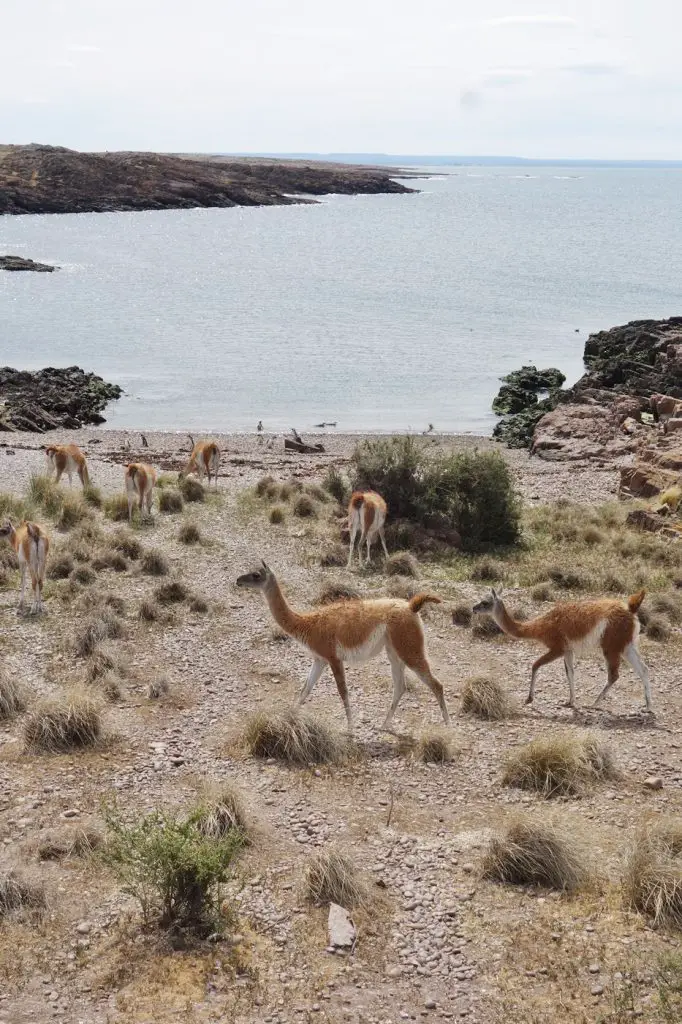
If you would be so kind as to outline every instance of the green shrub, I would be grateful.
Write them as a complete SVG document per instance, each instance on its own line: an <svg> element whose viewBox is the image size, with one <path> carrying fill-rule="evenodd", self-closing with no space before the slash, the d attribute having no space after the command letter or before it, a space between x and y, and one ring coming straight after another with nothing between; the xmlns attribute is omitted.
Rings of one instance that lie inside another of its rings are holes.
<svg viewBox="0 0 682 1024"><path fill-rule="evenodd" d="M431 454L412 436L362 441L353 455L354 472L353 489L371 489L379 492L386 501L392 518L405 519L426 527L436 518L458 532L466 549L475 550L487 545L508 545L518 542L520 535L520 502L514 488L510 470L503 458L496 452L441 454Z"/></svg>
<svg viewBox="0 0 682 1024"><path fill-rule="evenodd" d="M162 928L183 928L205 935L215 929L221 886L229 880L233 861L245 841L240 828L228 829L224 835L207 834L202 827L204 819L203 809L184 819L168 813L154 812L131 824L126 824L115 810L107 809L105 815L107 838L102 855L105 862L117 875L124 892L138 901L146 924L157 921Z"/></svg>
<svg viewBox="0 0 682 1024"><path fill-rule="evenodd" d="M348 482L333 465L328 470L323 480L323 488L336 499L339 504L345 507L350 499L350 487Z"/></svg>

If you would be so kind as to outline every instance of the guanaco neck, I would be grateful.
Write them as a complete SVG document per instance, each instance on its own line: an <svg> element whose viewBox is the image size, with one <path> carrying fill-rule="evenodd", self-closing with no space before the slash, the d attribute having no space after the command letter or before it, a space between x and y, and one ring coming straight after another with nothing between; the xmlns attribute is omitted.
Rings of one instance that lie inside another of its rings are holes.
<svg viewBox="0 0 682 1024"><path fill-rule="evenodd" d="M526 623L521 623L516 620L510 615L502 601L498 601L492 611L492 616L497 625L506 633L510 635L518 638L526 636L527 632L525 628Z"/></svg>
<svg viewBox="0 0 682 1024"><path fill-rule="evenodd" d="M264 591L265 596L273 618L284 631L290 635L296 636L300 634L303 621L303 617L292 610L287 603L281 591L278 581L274 577Z"/></svg>

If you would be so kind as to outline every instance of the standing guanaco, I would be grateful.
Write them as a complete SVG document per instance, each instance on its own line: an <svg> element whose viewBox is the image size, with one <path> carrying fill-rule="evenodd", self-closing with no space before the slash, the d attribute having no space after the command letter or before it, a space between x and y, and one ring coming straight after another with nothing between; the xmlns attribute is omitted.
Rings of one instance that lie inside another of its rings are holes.
<svg viewBox="0 0 682 1024"><path fill-rule="evenodd" d="M30 571L33 599L30 614L38 614L44 610L42 595L47 557L50 545L49 537L38 524L28 521L23 521L16 528L9 519L0 529L0 538L7 538L16 554L21 572L21 580L20 599L17 612L19 616L23 611L27 575Z"/></svg>
<svg viewBox="0 0 682 1024"><path fill-rule="evenodd" d="M73 473L77 473L83 488L90 483L86 457L80 448L74 444L66 445L50 445L44 450L50 470L56 472L56 484L60 481L62 475L66 471L71 486Z"/></svg>
<svg viewBox="0 0 682 1024"><path fill-rule="evenodd" d="M134 502L137 496L141 517L146 508L147 515L151 516L153 492L157 477L156 470L147 464L141 463L132 463L125 466L125 486L128 504L128 518L131 523Z"/></svg>
<svg viewBox="0 0 682 1024"><path fill-rule="evenodd" d="M378 534L380 538L385 556L388 557L384 533L384 525L387 513L386 501L377 493L372 491L353 493L350 499L348 510L348 522L350 534L350 545L349 556L347 566L351 566L356 537L360 531L360 541L358 551L358 563L362 567L362 546L366 541L367 551L367 562L369 562L371 553L371 545Z"/></svg>

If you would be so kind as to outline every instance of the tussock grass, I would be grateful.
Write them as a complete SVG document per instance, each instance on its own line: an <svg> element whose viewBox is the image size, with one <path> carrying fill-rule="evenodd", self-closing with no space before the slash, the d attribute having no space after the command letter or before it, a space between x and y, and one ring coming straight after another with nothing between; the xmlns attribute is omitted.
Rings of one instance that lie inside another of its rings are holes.
<svg viewBox="0 0 682 1024"><path fill-rule="evenodd" d="M117 669L116 663L109 653L98 648L94 652L88 661L86 672L86 681L89 683L94 683L98 681L108 673Z"/></svg>
<svg viewBox="0 0 682 1024"><path fill-rule="evenodd" d="M282 713L259 713L248 719L244 732L244 743L254 757L274 758L285 763L296 765L335 763L342 761L347 751L347 745L343 738L318 719L291 711Z"/></svg>
<svg viewBox="0 0 682 1024"><path fill-rule="evenodd" d="M26 696L23 688L14 677L9 675L4 668L0 672L0 721L5 722L14 718L26 709Z"/></svg>
<svg viewBox="0 0 682 1024"><path fill-rule="evenodd" d="M595 584L593 579L583 572L568 570L557 566L549 568L547 575L552 582L560 589L572 591L589 591L595 589Z"/></svg>
<svg viewBox="0 0 682 1024"><path fill-rule="evenodd" d="M315 500L320 503L327 503L330 499L329 494L325 488L315 483L305 483L304 488L305 492Z"/></svg>
<svg viewBox="0 0 682 1024"><path fill-rule="evenodd" d="M26 749L53 752L62 752L94 745L100 738L102 731L102 724L99 710L95 702L89 697L77 691L57 698L43 700L36 704L24 723L24 738Z"/></svg>
<svg viewBox="0 0 682 1024"><path fill-rule="evenodd" d="M127 560L121 552L113 549L105 549L102 553L92 560L92 567L96 570L100 571L110 569L116 572L124 572L129 568L129 564Z"/></svg>
<svg viewBox="0 0 682 1024"><path fill-rule="evenodd" d="M109 497L104 501L104 513L106 517L115 522L124 522L128 520L128 503L126 493L121 493L116 495Z"/></svg>
<svg viewBox="0 0 682 1024"><path fill-rule="evenodd" d="M362 597L358 589L351 585L336 581L330 581L324 584L314 599L312 603L318 605L325 605L343 601L357 600Z"/></svg>
<svg viewBox="0 0 682 1024"><path fill-rule="evenodd" d="M84 658L93 655L96 651L100 643L107 639L121 639L125 634L125 626L119 617L111 610L105 609L93 616L75 633L75 647L77 656Z"/></svg>
<svg viewBox="0 0 682 1024"><path fill-rule="evenodd" d="M668 621L662 616L652 616L648 620L646 627L646 635L651 639L660 642L665 642L670 639L672 633L672 629Z"/></svg>
<svg viewBox="0 0 682 1024"><path fill-rule="evenodd" d="M269 474L259 479L255 486L255 493L262 498L266 497L269 489L276 484L275 478Z"/></svg>
<svg viewBox="0 0 682 1024"><path fill-rule="evenodd" d="M184 502L182 493L178 490L172 489L164 489L160 491L159 500L159 510L164 513L175 514L182 512L184 508Z"/></svg>
<svg viewBox="0 0 682 1024"><path fill-rule="evenodd" d="M531 596L534 601L543 603L552 601L554 596L550 582L541 582L533 587L531 591Z"/></svg>
<svg viewBox="0 0 682 1024"><path fill-rule="evenodd" d="M123 689L120 677L114 671L106 674L101 678L100 683L101 692L107 700L113 703L123 700Z"/></svg>
<svg viewBox="0 0 682 1024"><path fill-rule="evenodd" d="M30 506L42 508L45 513L52 518L58 516L61 510L65 496L65 493L52 477L45 474L33 474L30 478L27 490L27 502Z"/></svg>
<svg viewBox="0 0 682 1024"><path fill-rule="evenodd" d="M143 547L138 538L128 529L123 528L117 530L111 538L110 545L113 549L119 552L132 561L138 560L142 556Z"/></svg>
<svg viewBox="0 0 682 1024"><path fill-rule="evenodd" d="M348 910L367 906L370 901L368 888L350 859L337 849L329 849L315 854L311 859L306 869L305 890L307 898L315 904L325 904L334 903Z"/></svg>
<svg viewBox="0 0 682 1024"><path fill-rule="evenodd" d="M284 522L286 514L284 509L281 505L271 507L268 518L270 523L274 525L278 525Z"/></svg>
<svg viewBox="0 0 682 1024"><path fill-rule="evenodd" d="M6 492L0 492L0 519L4 520L8 518L19 521L30 518L34 510L29 502Z"/></svg>
<svg viewBox="0 0 682 1024"><path fill-rule="evenodd" d="M180 528L178 535L178 540L182 543L189 546L201 543L202 539L201 533L197 524L191 521L186 521Z"/></svg>
<svg viewBox="0 0 682 1024"><path fill-rule="evenodd" d="M217 839L225 838L232 831L238 832L246 842L249 830L243 805L238 793L229 785L224 783L209 791L200 804L196 815L197 825L202 834L210 838Z"/></svg>
<svg viewBox="0 0 682 1024"><path fill-rule="evenodd" d="M141 601L138 611L138 617L141 621L148 622L157 622L166 616L160 605L152 599L146 598Z"/></svg>
<svg viewBox="0 0 682 1024"><path fill-rule="evenodd" d="M330 544L322 550L319 560L321 566L326 567L340 567L346 565L348 558L348 550L344 545L339 542Z"/></svg>
<svg viewBox="0 0 682 1024"><path fill-rule="evenodd" d="M292 510L295 515L301 518L317 518L318 514L318 510L317 505L313 498L309 494L302 493L297 497L292 506Z"/></svg>
<svg viewBox="0 0 682 1024"><path fill-rule="evenodd" d="M160 677L153 680L148 684L147 691L147 696L148 700L153 701L160 700L168 696L171 692L171 685L165 677Z"/></svg>
<svg viewBox="0 0 682 1024"><path fill-rule="evenodd" d="M471 625L473 617L472 605L468 602L463 601L458 603L453 607L452 614L452 622L456 625L467 627Z"/></svg>
<svg viewBox="0 0 682 1024"><path fill-rule="evenodd" d="M189 610L198 614L206 614L209 610L209 604L203 596L199 595L194 595L189 602Z"/></svg>
<svg viewBox="0 0 682 1024"><path fill-rule="evenodd" d="M584 852L576 845L571 837L549 826L524 819L518 819L508 826L503 833L491 840L483 860L483 877L511 885L536 885L556 890L571 892L587 887L592 881L591 871L586 863Z"/></svg>
<svg viewBox="0 0 682 1024"><path fill-rule="evenodd" d="M61 509L56 519L56 525L58 530L66 532L72 529L80 523L88 518L92 517L92 512L90 507L80 495L65 495L62 504Z"/></svg>
<svg viewBox="0 0 682 1024"><path fill-rule="evenodd" d="M408 600L416 594L420 588L416 581L404 576L393 576L389 578L386 587L386 592L388 596L404 600Z"/></svg>
<svg viewBox="0 0 682 1024"><path fill-rule="evenodd" d="M515 751L508 758L502 780L505 785L538 792L545 798L560 796L581 796L595 783L601 780L618 778L618 774L610 748L594 735L568 732L535 740Z"/></svg>
<svg viewBox="0 0 682 1024"><path fill-rule="evenodd" d="M172 580L157 587L154 592L154 596L159 604L165 605L181 603L189 598L189 591L183 582L179 580Z"/></svg>
<svg viewBox="0 0 682 1024"><path fill-rule="evenodd" d="M682 821L664 822L657 826L641 831L635 838L627 858L624 880L624 893L627 904L649 918L654 925L662 925L682 930Z"/></svg>
<svg viewBox="0 0 682 1024"><path fill-rule="evenodd" d="M156 549L150 549L142 555L141 568L143 573L154 576L163 576L168 575L170 569L168 560L162 552Z"/></svg>
<svg viewBox="0 0 682 1024"><path fill-rule="evenodd" d="M178 484L178 488L184 501L190 503L203 502L205 499L205 488L195 477L188 476L179 479Z"/></svg>
<svg viewBox="0 0 682 1024"><path fill-rule="evenodd" d="M418 577L419 563L416 557L408 551L399 551L390 555L385 562L385 571L387 575L397 575L409 577Z"/></svg>
<svg viewBox="0 0 682 1024"><path fill-rule="evenodd" d="M470 678L466 681L462 690L462 711L466 714L472 715L484 720L499 721L509 718L514 714L515 709L508 694L499 682L489 676L482 675Z"/></svg>
<svg viewBox="0 0 682 1024"><path fill-rule="evenodd" d="M454 755L450 738L442 731L431 730L420 735L416 748L417 757L425 763L445 764L452 760Z"/></svg>
<svg viewBox="0 0 682 1024"><path fill-rule="evenodd" d="M75 566L73 558L69 552L63 552L50 559L47 571L47 578L55 580L67 579L74 570Z"/></svg>
<svg viewBox="0 0 682 1024"><path fill-rule="evenodd" d="M472 635L477 638L484 639L490 639L501 635L503 632L491 616L486 614L475 614L473 618Z"/></svg>
<svg viewBox="0 0 682 1024"><path fill-rule="evenodd" d="M492 559L485 557L477 561L472 568L470 572L470 579L474 581L491 582L499 582L506 578L506 569L504 565Z"/></svg>
<svg viewBox="0 0 682 1024"><path fill-rule="evenodd" d="M331 466L324 477L322 486L340 505L345 507L350 499L351 489L349 483L334 466Z"/></svg>
<svg viewBox="0 0 682 1024"><path fill-rule="evenodd" d="M652 595L649 601L650 606L655 614L665 616L672 625L679 625L682 621L682 596L670 591Z"/></svg>
<svg viewBox="0 0 682 1024"><path fill-rule="evenodd" d="M41 837L37 849L37 855L40 861L54 860L58 861L79 858L86 858L102 847L103 841L103 835L98 829L76 825L49 831Z"/></svg>
<svg viewBox="0 0 682 1024"><path fill-rule="evenodd" d="M100 488L90 483L85 485L82 491L83 498L88 505L94 508L101 509L103 505L103 500Z"/></svg>
<svg viewBox="0 0 682 1024"><path fill-rule="evenodd" d="M41 882L29 878L13 870L0 872L0 921L16 912L44 910L47 905L45 892Z"/></svg>
<svg viewBox="0 0 682 1024"><path fill-rule="evenodd" d="M682 486L678 485L673 485L661 494L658 499L660 504L668 506L672 511L676 511L682 502Z"/></svg>

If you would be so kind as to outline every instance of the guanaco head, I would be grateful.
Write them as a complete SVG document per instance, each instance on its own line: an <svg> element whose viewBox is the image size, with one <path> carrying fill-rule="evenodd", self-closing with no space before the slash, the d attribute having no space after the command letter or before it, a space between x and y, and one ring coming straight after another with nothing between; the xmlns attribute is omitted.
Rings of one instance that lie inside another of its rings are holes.
<svg viewBox="0 0 682 1024"><path fill-rule="evenodd" d="M16 532L15 528L11 521L7 520L0 528L0 539L11 539Z"/></svg>
<svg viewBox="0 0 682 1024"><path fill-rule="evenodd" d="M477 614L482 613L493 615L496 610L500 610L503 606L501 598L495 589L491 589L490 594L474 605L472 611Z"/></svg>
<svg viewBox="0 0 682 1024"><path fill-rule="evenodd" d="M264 591L274 580L274 575L263 560L260 567L251 572L239 576L236 582L237 587L244 587Z"/></svg>

